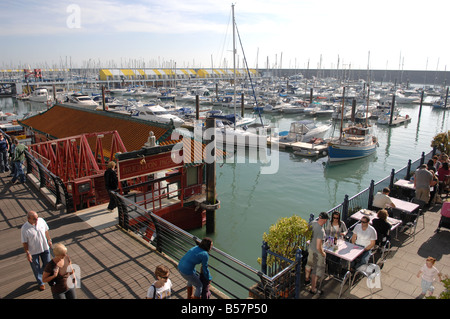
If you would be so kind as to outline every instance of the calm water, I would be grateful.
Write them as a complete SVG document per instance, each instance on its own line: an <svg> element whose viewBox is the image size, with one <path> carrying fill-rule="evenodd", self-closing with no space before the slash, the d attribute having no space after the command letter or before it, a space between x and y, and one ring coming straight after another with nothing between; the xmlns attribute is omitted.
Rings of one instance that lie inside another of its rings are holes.
<svg viewBox="0 0 450 319"><path fill-rule="evenodd" d="M279 167L276 174L261 174L261 163L251 163L245 155L239 157L239 163L225 163L217 165L217 193L222 206L216 213L216 233L208 235L213 238L216 247L258 269L257 258L260 257L262 236L280 218L296 214L308 220L310 214L328 210L342 202L346 194L351 196L368 187L372 179L378 181L388 176L393 168L397 170L405 166L409 159L415 160L421 156L422 152L429 152L431 140L436 134L449 130L448 111L436 110L429 106L423 106L420 122L418 121L419 105L401 105L401 114L412 116L412 121L406 125L390 128L374 124L374 131L380 141L376 154L366 158L330 165L325 157L317 159L304 158L282 151L271 156L279 156ZM5 112L14 112L20 115L32 111L46 109L43 104L19 101L9 98L2 98L0 102L0 108ZM269 121L281 130L288 130L291 122L305 118L304 115L277 116L263 115L264 121ZM200 238L205 235L205 229L191 232ZM316 122L327 122L328 118L317 117Z"/></svg>

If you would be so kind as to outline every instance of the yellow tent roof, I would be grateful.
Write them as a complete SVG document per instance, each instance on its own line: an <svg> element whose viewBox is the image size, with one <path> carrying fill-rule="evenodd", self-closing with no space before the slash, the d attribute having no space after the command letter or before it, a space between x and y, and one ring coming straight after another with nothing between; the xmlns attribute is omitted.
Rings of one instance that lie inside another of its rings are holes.
<svg viewBox="0 0 450 319"><path fill-rule="evenodd" d="M121 69L121 72L126 76L133 76L136 74L130 69Z"/></svg>

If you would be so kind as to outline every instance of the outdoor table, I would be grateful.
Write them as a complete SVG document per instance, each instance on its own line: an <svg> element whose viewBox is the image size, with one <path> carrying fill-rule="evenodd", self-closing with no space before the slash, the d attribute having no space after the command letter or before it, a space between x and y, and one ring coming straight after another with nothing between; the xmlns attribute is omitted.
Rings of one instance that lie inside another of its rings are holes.
<svg viewBox="0 0 450 319"><path fill-rule="evenodd" d="M415 191L414 182L412 181L407 180L403 179L399 179L401 180L397 180L394 184L394 186L398 187L402 193L403 196L410 199L414 197L415 195Z"/></svg>
<svg viewBox="0 0 450 319"><path fill-rule="evenodd" d="M370 223L371 224L373 219L377 217L377 213L373 211L365 209L362 209L350 216L350 218L360 221L363 216L369 217ZM396 219L388 216L387 221L391 226L391 231L396 230L396 237L397 239L398 231L398 227L402 224L402 220Z"/></svg>
<svg viewBox="0 0 450 319"><path fill-rule="evenodd" d="M342 289L348 279L349 281L349 286L351 283L351 274L350 270L351 264L355 259L363 253L364 247L359 246L347 241L341 239L337 239L337 245L330 246L326 241L324 244L324 249L325 253L335 256L347 262L348 268L345 274L342 278L338 276L333 276L334 279L341 281L341 285L340 292L338 298L340 298L342 291Z"/></svg>
<svg viewBox="0 0 450 319"><path fill-rule="evenodd" d="M410 220L411 222L411 218L416 211L418 211L420 206L417 204L410 202L391 197L392 202L393 202L396 207L392 208L393 212L399 212L400 214L400 218L405 226Z"/></svg>
<svg viewBox="0 0 450 319"><path fill-rule="evenodd" d="M396 186L410 190L415 190L414 183L415 182L407 180L401 179L397 181L393 184Z"/></svg>

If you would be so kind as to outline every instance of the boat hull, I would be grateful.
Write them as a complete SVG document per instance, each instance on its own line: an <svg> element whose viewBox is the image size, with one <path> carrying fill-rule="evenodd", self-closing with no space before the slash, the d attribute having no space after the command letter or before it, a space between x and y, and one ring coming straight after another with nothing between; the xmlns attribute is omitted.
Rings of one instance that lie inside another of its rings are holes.
<svg viewBox="0 0 450 319"><path fill-rule="evenodd" d="M372 154L376 151L376 143L364 146L355 146L345 145L333 144L328 146L328 154L330 162L342 161L361 158L366 157Z"/></svg>

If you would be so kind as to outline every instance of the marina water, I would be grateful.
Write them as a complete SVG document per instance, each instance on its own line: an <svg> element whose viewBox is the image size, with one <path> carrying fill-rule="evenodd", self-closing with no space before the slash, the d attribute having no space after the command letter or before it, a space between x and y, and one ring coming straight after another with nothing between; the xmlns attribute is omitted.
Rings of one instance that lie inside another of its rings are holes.
<svg viewBox="0 0 450 319"><path fill-rule="evenodd" d="M190 232L200 238L207 235L213 238L215 246L234 257L259 270L257 259L261 254L262 237L264 232L268 232L271 225L276 223L279 218L289 217L295 214L307 220L310 214L317 214L322 211L326 211L343 202L345 194L351 196L368 187L371 180L378 181L389 175L392 169L398 170L406 165L409 159L416 160L424 152L428 153L431 149L431 141L435 135L450 129L448 111L424 105L419 119L419 104L399 105L402 115L408 114L412 119L410 123L395 127L377 126L376 121L369 120L380 143L376 153L366 158L330 164L327 157L315 158L300 157L284 151L274 152L269 156L278 156L279 166L276 174L261 174L261 163L254 163L245 155L238 153L238 159L233 163L217 164L216 174L217 184L217 196L221 203L220 209L216 211L216 228L214 234L206 234L204 228ZM0 107L4 112L13 112L19 115L46 109L47 105L25 101L18 101L12 98L1 98ZM270 123L281 131L288 130L292 121L309 118L304 115L278 115L262 114L263 120ZM315 117L317 124L329 122L329 117ZM339 134L339 122L337 122L334 134ZM225 112L231 113L230 109L220 108ZM247 110L245 116L250 116L251 111Z"/></svg>

